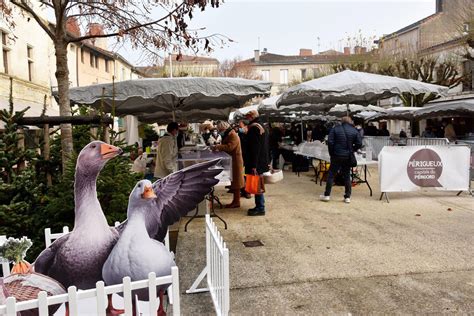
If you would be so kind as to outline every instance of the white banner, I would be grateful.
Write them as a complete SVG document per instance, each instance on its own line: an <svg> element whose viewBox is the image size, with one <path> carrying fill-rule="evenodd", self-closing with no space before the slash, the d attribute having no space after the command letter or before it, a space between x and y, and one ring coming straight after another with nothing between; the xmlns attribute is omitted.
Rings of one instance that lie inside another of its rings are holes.
<svg viewBox="0 0 474 316"><path fill-rule="evenodd" d="M443 190L464 191L469 189L470 148L464 146L385 146L380 153L378 157L379 161L379 174L380 188L381 192L393 192L414 191L423 188L435 188L439 190Z"/></svg>

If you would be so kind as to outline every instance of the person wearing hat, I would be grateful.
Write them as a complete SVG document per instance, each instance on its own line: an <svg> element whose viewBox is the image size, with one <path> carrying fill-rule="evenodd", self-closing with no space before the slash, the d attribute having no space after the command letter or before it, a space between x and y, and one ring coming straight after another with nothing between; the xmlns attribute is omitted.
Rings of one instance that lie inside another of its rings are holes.
<svg viewBox="0 0 474 316"><path fill-rule="evenodd" d="M213 128L210 136L208 139L209 146L214 146L222 143L222 138L217 128Z"/></svg>
<svg viewBox="0 0 474 316"><path fill-rule="evenodd" d="M246 136L246 149L245 174L261 175L269 170L268 133L260 123L258 110L251 110L245 116L247 120L249 120L248 130ZM264 193L260 194L255 194L255 207L248 210L248 216L258 216L265 215L265 204Z"/></svg>

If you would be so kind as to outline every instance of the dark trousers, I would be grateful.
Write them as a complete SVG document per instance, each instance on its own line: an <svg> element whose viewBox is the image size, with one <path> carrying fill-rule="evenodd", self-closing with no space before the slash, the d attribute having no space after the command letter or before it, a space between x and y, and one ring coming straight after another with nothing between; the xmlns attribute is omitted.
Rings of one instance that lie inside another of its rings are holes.
<svg viewBox="0 0 474 316"><path fill-rule="evenodd" d="M332 187L334 181L334 177L339 170L343 176L344 180L345 191L344 198L350 198L351 194L351 178L350 171L351 173L350 161L350 157L338 157L334 156L336 157L331 157L329 173L328 174L326 186L324 196L330 196Z"/></svg>
<svg viewBox="0 0 474 316"><path fill-rule="evenodd" d="M274 169L279 169L279 162L280 150L277 148L273 149L271 149L272 167Z"/></svg>
<svg viewBox="0 0 474 316"><path fill-rule="evenodd" d="M265 203L264 194L256 194L255 197L255 202L256 206L255 208L261 211L264 211L265 209Z"/></svg>

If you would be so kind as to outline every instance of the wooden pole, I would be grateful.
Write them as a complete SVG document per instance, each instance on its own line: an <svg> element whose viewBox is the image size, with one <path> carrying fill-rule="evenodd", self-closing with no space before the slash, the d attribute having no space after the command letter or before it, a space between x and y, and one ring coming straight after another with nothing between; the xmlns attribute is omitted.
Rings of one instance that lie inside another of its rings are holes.
<svg viewBox="0 0 474 316"><path fill-rule="evenodd" d="M30 125L37 126L35 125L43 126L44 124L55 125L70 123L74 125L102 124L110 124L114 121L109 117L102 117L97 115L95 116L52 116L28 117L24 117L16 122L20 125Z"/></svg>

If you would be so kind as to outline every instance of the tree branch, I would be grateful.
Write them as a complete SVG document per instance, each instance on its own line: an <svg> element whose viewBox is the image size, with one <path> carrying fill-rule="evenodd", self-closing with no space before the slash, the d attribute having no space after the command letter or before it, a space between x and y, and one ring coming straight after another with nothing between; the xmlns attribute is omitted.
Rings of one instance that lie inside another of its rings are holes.
<svg viewBox="0 0 474 316"><path fill-rule="evenodd" d="M156 24L166 19L183 6L184 6L185 2L183 2L172 11L170 12L165 16L157 20L152 21L147 23L137 25L123 30L119 32L111 33L100 35L87 35L75 38L69 39L69 42L78 42L89 39L94 38L105 38L109 37L120 36L134 30L146 27L151 25Z"/></svg>
<svg viewBox="0 0 474 316"><path fill-rule="evenodd" d="M47 34L51 39L54 39L55 35L54 34L48 26L49 24L36 14L32 8L28 6L28 4L23 0L20 2L17 0L10 0L10 2L28 13L34 18L39 25Z"/></svg>

